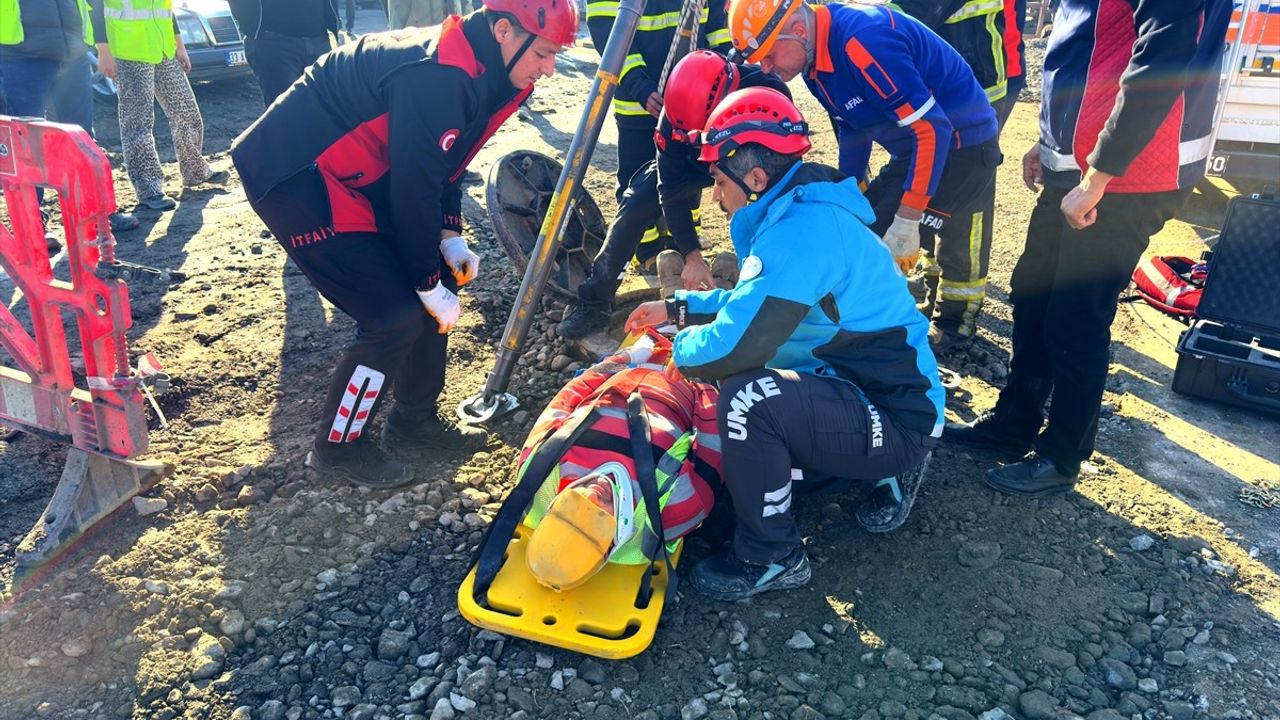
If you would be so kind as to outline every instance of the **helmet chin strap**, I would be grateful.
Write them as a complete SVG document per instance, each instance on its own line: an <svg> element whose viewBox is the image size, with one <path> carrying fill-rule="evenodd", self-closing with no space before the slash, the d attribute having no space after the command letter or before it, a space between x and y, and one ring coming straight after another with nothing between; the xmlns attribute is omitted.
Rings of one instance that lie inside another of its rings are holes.
<svg viewBox="0 0 1280 720"><path fill-rule="evenodd" d="M515 66L537 38L536 34L529 32L526 39L509 61L505 68L505 72L509 75Z"/></svg>
<svg viewBox="0 0 1280 720"><path fill-rule="evenodd" d="M759 199L759 193L753 190L746 184L744 180L722 163L717 163L718 170L742 189L746 197L748 203L752 203ZM765 191L769 190L766 186Z"/></svg>

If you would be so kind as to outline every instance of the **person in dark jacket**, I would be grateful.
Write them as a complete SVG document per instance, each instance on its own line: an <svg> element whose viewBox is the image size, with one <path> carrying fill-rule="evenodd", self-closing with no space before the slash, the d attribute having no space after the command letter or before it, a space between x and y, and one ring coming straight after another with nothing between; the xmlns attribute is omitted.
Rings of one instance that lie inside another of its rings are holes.
<svg viewBox="0 0 1280 720"><path fill-rule="evenodd" d="M656 147L654 138L664 100L659 91L659 82L674 39L684 0L649 0L645 5L622 69L613 101L613 107L618 133L617 147L616 198L620 204L633 176L654 159ZM724 0L712 0L703 4L695 46L726 53L729 49L729 36L725 26ZM586 6L588 28L596 50L602 54L619 8L619 0L589 0ZM671 243L656 225L644 230L641 248L635 257L642 263L653 259Z"/></svg>
<svg viewBox="0 0 1280 720"><path fill-rule="evenodd" d="M1230 0L1127 0L1062 0L1046 52L1039 141L1023 156L1023 178L1032 191L1043 185L1029 224L1025 248L1012 273L1010 297L1013 307L1012 356L1009 376L995 406L972 423L948 428L947 439L1010 452L1030 452L1020 461L986 472L985 482L998 491L1035 497L1069 491L1077 481L1080 464L1092 454L1109 363L1110 330L1118 300L1149 240L1175 214L1204 173L1212 142L1212 125L1223 45L1232 8ZM1045 426L1045 401L1051 402Z"/></svg>
<svg viewBox="0 0 1280 720"><path fill-rule="evenodd" d="M709 50L697 50L682 58L671 71L670 89L661 112L655 137L658 153L632 177L598 256L594 259L589 276L577 289L578 300L556 329L562 338L580 338L605 326L627 262L638 250L645 232L663 219L682 261L681 284L687 289L707 289L716 285L711 269L702 255L696 220L704 189L713 184L705 164L697 162L697 147L690 142L690 134L701 130L711 110L729 93L740 88L762 86L774 88L790 96L789 88L777 77L756 67L734 64L722 55Z"/></svg>
<svg viewBox="0 0 1280 720"><path fill-rule="evenodd" d="M230 9L244 38L246 58L259 83L264 102L268 106L296 80L309 65L332 48L331 34L337 34L338 22L336 0L229 0Z"/></svg>
<svg viewBox="0 0 1280 720"><path fill-rule="evenodd" d="M684 375L721 384L717 405L724 479L737 518L733 551L701 561L692 572L693 587L712 598L728 601L805 584L812 573L791 511L793 494L821 476L874 483L871 497L855 511L858 522L872 533L899 528L909 515L930 452L942 431L944 393L928 341L928 320L918 312L889 252L868 227L873 215L854 178L843 179L834 169L799 161L810 146L806 121L786 96L767 88L751 88L731 93L713 112L703 135L700 159L713 164L714 198L729 216L731 238L740 260L740 282L731 290L677 291L673 301L644 303L627 320L627 331L673 321L681 328L673 340L673 360Z"/></svg>
<svg viewBox="0 0 1280 720"><path fill-rule="evenodd" d="M88 46L93 43L93 30L89 18L89 7L85 0L10 0L9 4L0 3L0 75L5 80L0 85L0 106L5 114L22 117L47 117L56 122L78 125L93 137L94 102L91 87L91 70L87 53ZM110 227L117 232L137 228L140 222L129 213L115 212L110 215ZM57 233L51 232L46 238L51 251L60 243ZM7 14L16 10L16 18Z"/></svg>
<svg viewBox="0 0 1280 720"><path fill-rule="evenodd" d="M479 448L487 438L478 428L459 428L438 413L437 400L444 383L448 332L459 319L458 288L476 277L479 259L462 238L461 178L470 160L533 90L534 80L554 74L556 52L574 42L579 22L573 0L486 0L484 9L438 26L368 34L323 56L234 142L231 153L250 203L294 261L321 294L357 321L358 334L338 363L322 407L323 419L307 462L310 467L371 486L393 486L411 480L411 472L363 435L386 393L394 384L397 399L383 430L383 441L396 450Z"/></svg>

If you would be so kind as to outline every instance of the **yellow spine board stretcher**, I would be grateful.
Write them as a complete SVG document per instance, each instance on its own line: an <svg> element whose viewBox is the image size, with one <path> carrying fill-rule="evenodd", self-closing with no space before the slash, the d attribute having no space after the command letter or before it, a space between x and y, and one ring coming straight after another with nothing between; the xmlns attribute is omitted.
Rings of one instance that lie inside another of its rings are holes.
<svg viewBox="0 0 1280 720"><path fill-rule="evenodd" d="M525 542L532 531L520 523L508 546L505 561L487 593L487 601L483 606L474 598L475 566L471 569L459 588L457 599L461 615L478 627L606 659L625 659L641 653L652 643L663 611L669 578L665 564L659 560L653 563L650 599L646 606L640 607L637 601L645 565L627 565L608 563L586 583L574 589L559 592L543 586L529 572L525 557ZM679 560L684 543L677 541L678 546L670 556L673 569Z"/></svg>

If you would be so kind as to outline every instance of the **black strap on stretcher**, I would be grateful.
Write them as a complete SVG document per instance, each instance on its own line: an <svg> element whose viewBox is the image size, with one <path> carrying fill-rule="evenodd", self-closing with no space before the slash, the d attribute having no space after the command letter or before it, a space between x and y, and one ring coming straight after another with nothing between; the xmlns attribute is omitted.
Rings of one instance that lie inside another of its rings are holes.
<svg viewBox="0 0 1280 720"><path fill-rule="evenodd" d="M505 562L505 551L518 525L543 482L569 449L599 418L598 410L594 408L579 422L562 426L542 443L527 462L524 471L516 485L506 497L480 542L471 562L476 569L473 596L479 601L491 586ZM668 602L674 597L677 578L668 553L662 521L651 434L643 399L637 389L627 399L627 419L636 476L645 504L650 528L657 540L653 561L660 557L667 567L668 582L665 595ZM647 563L641 578L637 600L642 606L647 605L652 595L653 562Z"/></svg>
<svg viewBox="0 0 1280 720"><path fill-rule="evenodd" d="M598 409L594 408L576 424L565 424L543 441L526 464L524 472L499 509L476 550L472 563L477 570L472 594L478 599L485 594L503 566L506 549L519 523L539 488L570 447L599 417Z"/></svg>
<svg viewBox="0 0 1280 720"><path fill-rule="evenodd" d="M645 505L650 528L658 540L654 558L646 564L637 598L641 605L647 606L652 594L651 582L655 560L660 555L667 569L668 582L665 594L666 601L670 602L674 597L677 579L666 545L664 528L662 524L650 427L647 418L643 399L638 390L630 395L627 401L627 420L637 481L640 486Z"/></svg>

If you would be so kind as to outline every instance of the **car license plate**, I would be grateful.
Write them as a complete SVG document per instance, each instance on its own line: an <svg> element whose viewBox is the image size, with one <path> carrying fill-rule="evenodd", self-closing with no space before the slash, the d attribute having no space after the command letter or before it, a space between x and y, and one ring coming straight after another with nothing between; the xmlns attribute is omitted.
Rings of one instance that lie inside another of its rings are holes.
<svg viewBox="0 0 1280 720"><path fill-rule="evenodd" d="M245 51L240 50L226 52L226 64L229 66L237 66L246 64L247 62Z"/></svg>

